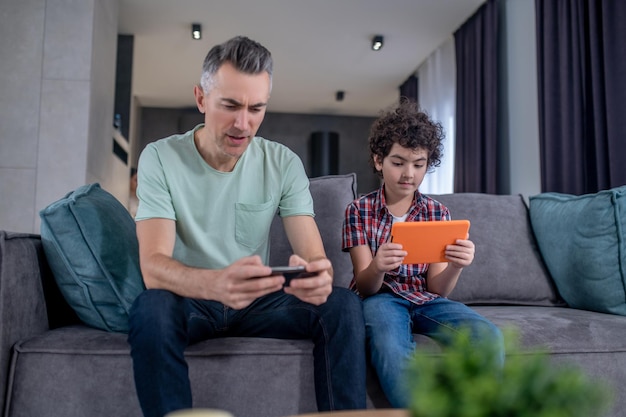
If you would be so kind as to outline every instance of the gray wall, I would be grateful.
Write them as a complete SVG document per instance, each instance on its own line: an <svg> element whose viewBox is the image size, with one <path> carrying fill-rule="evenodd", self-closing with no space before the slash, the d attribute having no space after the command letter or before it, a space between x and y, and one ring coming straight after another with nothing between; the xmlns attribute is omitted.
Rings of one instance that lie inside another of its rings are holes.
<svg viewBox="0 0 626 417"><path fill-rule="evenodd" d="M117 38L118 0L67 0L61 1L22 0L18 1L2 1L0 7L0 229L25 232L39 232L39 210L78 186L97 180L113 190L115 162L107 156L112 154L112 118L115 81L115 55Z"/></svg>
<svg viewBox="0 0 626 417"><path fill-rule="evenodd" d="M499 87L501 112L499 157L503 162L501 169L497 174L503 178L503 188L499 193L533 195L541 193L539 142L535 16L534 0L503 0L500 4L500 22L501 28L500 57L501 74ZM355 172L358 177L358 193L364 193L375 188L380 184L368 165L367 135L374 118L346 117L268 113L259 131L259 135L285 144L299 154L308 170L309 165L307 144L310 133L316 130L334 130L340 134L340 173ZM135 158L146 143L167 135L184 131L203 120L195 109L187 110L142 108L141 139Z"/></svg>
<svg viewBox="0 0 626 417"><path fill-rule="evenodd" d="M375 118L371 117L359 117L293 114L268 112L258 132L259 136L282 143L289 147L300 156L308 173L310 173L311 162L309 158L309 142L311 133L315 131L333 131L339 133L339 174L355 172L357 176L358 192L363 193L373 190L379 186L379 179L373 172L368 162L368 155L367 140L370 127ZM184 132L203 122L203 115L194 109L172 109L143 107L141 111L141 119L139 152L150 142L172 134ZM133 163L136 167L137 153Z"/></svg>
<svg viewBox="0 0 626 417"><path fill-rule="evenodd" d="M521 194L526 196L539 194L541 189L539 136L537 76L535 12L534 0L505 0L500 3L500 20L502 37L500 47L500 61L501 69L500 86L501 114L502 118L500 136L504 144L500 158L505 162L503 175L508 188L500 191L506 194Z"/></svg>
<svg viewBox="0 0 626 417"><path fill-rule="evenodd" d="M22 0L0 2L0 229L24 232L39 232L39 210L78 186L91 182L99 182L123 203L127 202L129 166L119 163L112 154L115 59L117 32L118 0ZM539 193L539 146L537 117L534 12L534 0L504 0L502 9L505 38L503 104L507 120L501 133L506 145L502 158L507 161L505 171L509 187L505 192L530 195ZM336 118L332 116L285 115L269 113L259 133L267 138L283 142L298 152L307 165L307 142L311 131L327 129L340 133L340 172L356 172L359 178L359 192L369 191L379 184L369 169L365 142L371 121L366 118ZM131 163L137 159L142 144L134 138L148 137L152 140L179 131L178 120L157 132L160 125L153 119L144 133L140 128L144 110L132 97L129 155Z"/></svg>

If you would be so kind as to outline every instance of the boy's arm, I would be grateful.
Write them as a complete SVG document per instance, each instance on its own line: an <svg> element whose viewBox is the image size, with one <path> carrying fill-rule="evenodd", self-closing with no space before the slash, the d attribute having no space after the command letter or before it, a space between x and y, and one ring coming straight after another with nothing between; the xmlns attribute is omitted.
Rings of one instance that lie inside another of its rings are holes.
<svg viewBox="0 0 626 417"><path fill-rule="evenodd" d="M368 240L368 234L357 203L353 202L346 207L343 228L343 249L349 251L353 265L354 277L357 291L364 297L377 293L382 287L385 273L398 267L407 254L402 248L400 244L387 242L380 245L375 256L373 256Z"/></svg>
<svg viewBox="0 0 626 417"><path fill-rule="evenodd" d="M451 262L445 263L434 263L430 264L427 274L427 285L428 291L447 297L455 287L463 268L470 265L473 261L475 248L472 241L458 239L454 245L447 245L445 253L447 259Z"/></svg>
<svg viewBox="0 0 626 417"><path fill-rule="evenodd" d="M373 295L379 291L383 283L385 273L399 267L407 253L401 249L401 245L387 242L380 246L375 257L372 257L371 250L368 246L362 245L353 247L349 249L355 275L356 289L364 296Z"/></svg>

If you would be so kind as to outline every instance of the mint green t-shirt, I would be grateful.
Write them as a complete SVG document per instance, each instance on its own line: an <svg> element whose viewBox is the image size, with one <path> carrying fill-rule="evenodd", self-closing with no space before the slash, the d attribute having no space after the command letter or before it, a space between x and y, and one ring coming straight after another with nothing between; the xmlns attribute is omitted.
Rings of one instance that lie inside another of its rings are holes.
<svg viewBox="0 0 626 417"><path fill-rule="evenodd" d="M183 134L171 136L149 144L142 153L139 160L137 194L140 201L135 219L139 221L152 218L163 218L176 220L176 239L173 257L189 266L215 269L224 268L242 257L257 254L267 265L269 258L269 232L272 221L277 211L281 217L299 215L314 216L312 199L309 189L309 182L300 158L284 145L258 137L254 138L231 172L216 171L206 163L198 152L194 142L194 132L204 125L198 125L194 129Z"/></svg>

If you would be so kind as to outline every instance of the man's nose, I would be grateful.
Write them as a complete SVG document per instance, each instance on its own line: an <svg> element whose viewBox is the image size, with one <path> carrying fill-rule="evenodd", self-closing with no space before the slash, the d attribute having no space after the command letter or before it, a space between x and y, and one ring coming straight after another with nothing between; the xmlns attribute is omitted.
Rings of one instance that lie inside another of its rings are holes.
<svg viewBox="0 0 626 417"><path fill-rule="evenodd" d="M248 122L248 116L246 111L244 110L238 112L235 121L235 127L240 130L246 130Z"/></svg>

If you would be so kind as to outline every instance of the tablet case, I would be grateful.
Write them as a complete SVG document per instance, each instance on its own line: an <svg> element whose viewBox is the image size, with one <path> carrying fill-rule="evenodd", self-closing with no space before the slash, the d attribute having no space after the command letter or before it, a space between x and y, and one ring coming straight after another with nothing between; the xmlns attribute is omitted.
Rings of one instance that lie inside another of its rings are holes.
<svg viewBox="0 0 626 417"><path fill-rule="evenodd" d="M403 245L403 249L408 252L407 256L403 259L403 264L417 264L441 262L448 262L445 258L444 254L446 245L454 244L457 239L467 239L470 225L470 220L452 220L450 221L429 221L397 222L393 223L391 233L391 241L395 243L399 243Z"/></svg>

